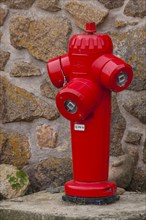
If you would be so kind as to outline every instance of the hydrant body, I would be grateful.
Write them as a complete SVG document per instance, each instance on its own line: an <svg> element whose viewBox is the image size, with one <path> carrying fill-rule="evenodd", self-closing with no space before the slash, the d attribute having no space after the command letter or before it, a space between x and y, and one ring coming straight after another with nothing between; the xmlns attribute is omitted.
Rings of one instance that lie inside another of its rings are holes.
<svg viewBox="0 0 146 220"><path fill-rule="evenodd" d="M96 34L95 25L94 23L86 23L86 33L73 36L70 41L68 54L49 60L47 66L49 75L52 82L57 88L64 87L56 96L56 104L61 114L67 119L71 121L72 158L73 162L73 180L69 181L65 184L65 190L66 196L62 197L68 201L102 204L107 204L116 201L116 183L108 180L109 155L110 135L111 103L111 91L119 92L127 88L131 81L133 74L131 66L112 54L113 48L112 42L109 36L104 34Z"/></svg>

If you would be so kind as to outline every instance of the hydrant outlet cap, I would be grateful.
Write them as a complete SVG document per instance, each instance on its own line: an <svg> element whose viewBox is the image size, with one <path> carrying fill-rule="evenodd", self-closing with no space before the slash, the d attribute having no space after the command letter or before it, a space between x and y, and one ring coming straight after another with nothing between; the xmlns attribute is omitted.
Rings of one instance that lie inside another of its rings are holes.
<svg viewBox="0 0 146 220"><path fill-rule="evenodd" d="M86 28L85 32L89 33L93 33L96 32L96 27L95 22L88 22L90 23L86 23Z"/></svg>

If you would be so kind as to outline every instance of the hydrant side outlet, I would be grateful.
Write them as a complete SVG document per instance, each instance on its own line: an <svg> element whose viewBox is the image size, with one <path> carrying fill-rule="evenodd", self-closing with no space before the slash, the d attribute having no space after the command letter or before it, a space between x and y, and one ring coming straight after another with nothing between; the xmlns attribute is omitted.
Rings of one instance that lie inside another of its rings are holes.
<svg viewBox="0 0 146 220"><path fill-rule="evenodd" d="M76 34L70 39L68 53L58 57L49 60L47 65L48 73L53 84L58 88L64 87L58 92L56 99L56 104L59 111L66 119L70 120L71 128L72 155L73 165L73 180L69 181L65 184L65 195L62 199L78 203L97 204L108 204L114 202L119 198L116 195L116 183L108 180L109 158L110 132L111 108L111 91L119 92L125 90L132 81L133 73L131 66L112 54L113 46L111 39L108 35L95 33L96 31L95 22L86 23L86 30L84 34Z"/></svg>

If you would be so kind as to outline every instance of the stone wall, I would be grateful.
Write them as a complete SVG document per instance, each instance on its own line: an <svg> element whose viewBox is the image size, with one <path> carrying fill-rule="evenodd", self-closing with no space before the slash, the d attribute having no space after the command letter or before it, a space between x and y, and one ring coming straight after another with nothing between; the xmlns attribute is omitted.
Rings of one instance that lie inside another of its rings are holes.
<svg viewBox="0 0 146 220"><path fill-rule="evenodd" d="M126 154L131 155L135 163L135 167L133 177L128 189L135 190L145 190L146 174L146 75L144 71L146 63L145 56L145 44L144 46L145 24L144 17L146 14L145 0L68 0L0 0L0 73L1 77L0 96L0 118L1 122L0 141L0 163L9 163L26 170L30 176L31 182L36 182L35 189L39 190L51 185L55 186L63 184L63 182L71 177L71 157L69 126L69 122L62 118L59 114L55 106L55 96L58 90L52 86L47 75L46 67L46 63L48 59L66 52L69 39L74 33L82 33L86 22L93 21L97 24L97 32L108 33L114 41L114 53L131 64L134 71L134 78L132 83L127 90L117 94L113 94L112 127L111 125L111 155L116 157Z"/></svg>

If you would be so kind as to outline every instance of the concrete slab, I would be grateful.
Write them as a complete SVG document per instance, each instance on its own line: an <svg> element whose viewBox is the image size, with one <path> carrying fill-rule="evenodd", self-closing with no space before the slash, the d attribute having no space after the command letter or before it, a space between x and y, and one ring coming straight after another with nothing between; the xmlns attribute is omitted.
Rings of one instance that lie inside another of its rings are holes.
<svg viewBox="0 0 146 220"><path fill-rule="evenodd" d="M146 194L137 193L131 192L127 192L122 195L119 201L113 204L101 206L93 205L81 205L73 204L68 202L64 202L61 198L63 194L59 193L52 194L45 191L41 192L15 199L7 200L0 202L0 220L146 220Z"/></svg>

